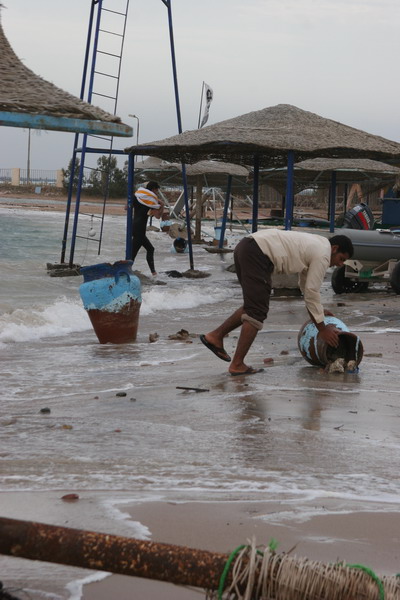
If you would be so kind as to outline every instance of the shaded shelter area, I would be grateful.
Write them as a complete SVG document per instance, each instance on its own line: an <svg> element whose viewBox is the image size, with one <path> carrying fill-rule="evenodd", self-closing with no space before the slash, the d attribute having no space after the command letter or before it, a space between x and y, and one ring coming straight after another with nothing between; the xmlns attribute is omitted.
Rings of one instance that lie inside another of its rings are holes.
<svg viewBox="0 0 400 600"><path fill-rule="evenodd" d="M199 176L201 177L203 186L208 187L224 187L228 176L232 176L232 189L248 189L248 180L250 172L248 168L236 164L212 160L198 162L193 164L186 165L186 174L188 183L195 185ZM151 156L142 161L135 161L135 177L141 181L148 180L149 178L161 180L166 185L182 185L182 164L169 162L160 158Z"/></svg>
<svg viewBox="0 0 400 600"><path fill-rule="evenodd" d="M316 185L326 187L331 185L332 172L336 172L336 179L337 183L345 183L349 184L353 183L368 182L379 185L394 184L400 173L400 168L395 166L378 161L367 159L341 159L317 158L303 161L294 164L294 187L295 191L301 191L307 187ZM280 169L271 169L263 170L260 174L260 178L262 182L266 182L275 187L284 194L287 176L287 168Z"/></svg>
<svg viewBox="0 0 400 600"><path fill-rule="evenodd" d="M247 194L249 189L248 179L250 172L246 167L236 164L213 160L199 161L199 162L186 166L186 179L192 190L192 205L191 218L195 216L195 229L193 241L197 243L201 242L201 220L204 215L203 207L208 198L212 195L215 220L217 223L217 216L215 211L216 196L221 188L225 193L223 204L223 224L225 223L229 208L233 211L233 192ZM139 161L135 163L135 177L140 180L157 179L163 186L182 186L182 163L170 163L157 157L148 157L141 165ZM182 190L174 205L170 207L170 215L178 218L185 205L183 192Z"/></svg>
<svg viewBox="0 0 400 600"><path fill-rule="evenodd" d="M287 167L285 225L286 229L291 229L293 215L293 183L294 163L314 158L363 158L375 160L400 160L400 144L323 117L288 104L281 104L249 113L196 130L189 131L164 139L128 148L127 151L135 155L157 156L165 160L190 164L202 160L222 160L245 166L252 164L254 169L253 192L253 231L257 230L259 173L260 168L278 168Z"/></svg>
<svg viewBox="0 0 400 600"><path fill-rule="evenodd" d="M74 96L42 78L25 66L15 53L8 41L0 24L0 125L5 126L75 132L93 133L116 136L130 137L133 133L132 128L128 125L122 123L120 118L88 103Z"/></svg>
<svg viewBox="0 0 400 600"><path fill-rule="evenodd" d="M294 194L307 188L322 189L329 189L328 217L333 232L337 186L344 184L344 193L343 212L347 207L348 186L354 184L366 184L370 190L376 190L386 187L392 187L400 177L400 167L369 159L316 158L303 161L294 164ZM285 193L287 177L287 168L271 169L262 170L260 174L260 180L278 190L281 194Z"/></svg>
<svg viewBox="0 0 400 600"><path fill-rule="evenodd" d="M249 176L249 170L243 166L226 162L220 162L213 160L207 161L200 161L186 167L186 173L189 183L195 184L196 193L195 230L194 241L198 243L201 242L201 221L203 214L203 203L205 199L203 196L203 186L214 188L224 188L225 192L225 200L223 209L222 224L220 236L220 245L222 248L229 206L230 204L233 212L233 199L232 192L234 188L243 191L247 185L247 180ZM177 165L180 169L182 172L182 165ZM215 214L215 221L217 222L216 212Z"/></svg>

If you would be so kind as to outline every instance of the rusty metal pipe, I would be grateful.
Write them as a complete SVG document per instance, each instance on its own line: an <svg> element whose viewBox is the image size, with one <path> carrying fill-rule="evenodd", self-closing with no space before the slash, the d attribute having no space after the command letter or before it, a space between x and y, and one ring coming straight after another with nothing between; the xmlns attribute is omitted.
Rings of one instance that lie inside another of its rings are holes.
<svg viewBox="0 0 400 600"><path fill-rule="evenodd" d="M0 518L0 554L134 576L212 590L218 589L220 577L228 559L228 555L198 550L180 546L143 541L119 536L5 518ZM378 598L377 577L350 566L310 562L286 555L282 556L275 555L265 574L274 591L274 597L285 598L293 591L293 599L330 598L334 596L338 600L347 600L351 598ZM399 600L399 578L382 576L380 584L387 600ZM260 571L256 571L252 589L252 599L260 598L262 592L257 583ZM247 584L242 580L238 585L241 594ZM228 587L232 582L230 573L224 584Z"/></svg>
<svg viewBox="0 0 400 600"><path fill-rule="evenodd" d="M134 576L208 589L217 589L228 555L162 543L149 542L125 537L44 524L40 523L6 518L0 518L0 553L5 555L110 572L118 574Z"/></svg>

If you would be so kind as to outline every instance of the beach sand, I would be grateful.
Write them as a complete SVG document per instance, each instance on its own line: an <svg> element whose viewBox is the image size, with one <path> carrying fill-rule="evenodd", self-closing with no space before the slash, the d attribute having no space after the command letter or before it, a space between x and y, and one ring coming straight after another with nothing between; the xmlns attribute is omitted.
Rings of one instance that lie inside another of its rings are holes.
<svg viewBox="0 0 400 600"><path fill-rule="evenodd" d="M133 521L139 522L150 530L150 541L227 554L227 556L240 545L248 543L254 538L259 548L264 549L273 538L278 542L277 552L287 553L299 559L305 558L326 563L342 562L365 565L374 571L378 576L395 574L399 571L400 557L400 534L398 528L398 514L393 506L390 512L382 512L371 504L360 511L360 503L327 498L325 502L313 501L308 505L293 506L293 502L272 501L260 502L227 501L207 502L140 501L124 506L124 511L129 513ZM143 600L193 600L206 597L204 590L143 578L111 574L107 576L101 572L99 581L94 581L83 586L83 600L107 600L114 598L129 600L136 598ZM62 510L56 505L62 493L40 493L40 503L34 494L14 493L2 495L3 513L9 517L26 518L26 513L35 517L28 505L35 506L37 521L42 522L52 522L69 527L69 515L80 512L80 521L92 524L81 529L100 531L104 530L99 522L93 528L92 502L83 502L86 494L82 494L82 503L64 503ZM71 581L76 578L81 581L96 575L95 571L77 570L71 567L69 571ZM2 558L2 579L7 583L7 565ZM47 592L51 595L55 590L54 581L49 577ZM20 559L10 559L19 561L22 573L29 567L28 562ZM46 564L47 571L57 576L57 567ZM127 526L124 536L131 537ZM34 563L40 574L40 563ZM297 513L297 518L293 518L293 512ZM40 517L47 513L47 518Z"/></svg>
<svg viewBox="0 0 400 600"><path fill-rule="evenodd" d="M9 208L22 208L36 211L65 212L67 203L67 195L60 192L56 194L49 192L36 195L25 192L20 192L19 194L11 193L5 193L0 190L0 205ZM102 214L103 208L103 198L85 196L84 193L81 197L81 211L85 212L84 206L90 207L90 212L97 215ZM126 201L123 199L107 199L106 212L109 215L115 215L120 216L126 214ZM75 197L73 197L71 205L71 214L75 209Z"/></svg>
<svg viewBox="0 0 400 600"><path fill-rule="evenodd" d="M272 537L278 541L278 552L291 552L292 556L321 561L327 563L345 561L349 564L362 564L368 566L380 575L397 573L400 560L400 534L393 535L393 529L398 519L398 513L364 512L351 512L340 514L330 514L330 510L341 510L337 503L329 501L319 507L320 514L303 521L295 522L282 519L279 523L267 521L275 511L279 513L286 508L281 503L265 505L261 502L216 502L204 503L194 502L179 504L167 502L152 502L133 506L129 511L134 519L148 526L152 534L151 540L228 554L241 544L245 544L254 537L261 548L267 546ZM142 600L154 600L158 598L169 600L192 599L204 597L204 592L174 585L126 576L114 575L102 581L84 586L84 600L106 599L114 594L120 600L126 600L136 597ZM346 510L352 510L347 502Z"/></svg>

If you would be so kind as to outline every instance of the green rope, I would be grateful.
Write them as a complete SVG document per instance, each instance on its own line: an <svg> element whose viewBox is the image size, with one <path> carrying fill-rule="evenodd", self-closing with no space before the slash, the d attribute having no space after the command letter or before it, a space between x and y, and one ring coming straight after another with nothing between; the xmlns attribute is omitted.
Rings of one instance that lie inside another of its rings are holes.
<svg viewBox="0 0 400 600"><path fill-rule="evenodd" d="M228 558L220 579L218 590L218 600L222 600L224 588L225 586L225 582L229 569L233 560L240 551L246 547L246 545L240 545L232 552Z"/></svg>
<svg viewBox="0 0 400 600"><path fill-rule="evenodd" d="M275 553L279 544L279 543L275 538L271 538L271 539L269 543L268 547L271 553Z"/></svg>
<svg viewBox="0 0 400 600"><path fill-rule="evenodd" d="M346 566L349 568L354 568L362 570L364 572L370 576L376 583L378 587L379 593L379 598L380 600L384 600L385 598L385 594L383 584L380 578L375 574L373 570L368 567L365 566L360 564L347 564Z"/></svg>

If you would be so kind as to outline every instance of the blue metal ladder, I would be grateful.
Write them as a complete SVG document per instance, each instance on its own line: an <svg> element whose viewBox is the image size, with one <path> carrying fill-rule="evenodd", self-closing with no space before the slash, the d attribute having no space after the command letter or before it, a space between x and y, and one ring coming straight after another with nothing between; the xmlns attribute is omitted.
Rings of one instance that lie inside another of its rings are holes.
<svg viewBox="0 0 400 600"><path fill-rule="evenodd" d="M70 177L61 256L61 263L65 262L68 232L72 200L77 168L79 167L75 198L75 210L71 240L69 262L69 267L73 266L76 238L82 238L98 244L98 254L100 254L104 223L105 209L109 194L109 179L113 148L113 137L85 134L75 134L72 158L70 164ZM96 105L110 113L116 116L124 41L129 4L129 0L121 0L122 9L118 11L107 6L107 0L92 0L91 6L80 98ZM80 211L80 202L83 185L85 181L85 170L91 172L95 170L99 171L99 167L86 165L88 147L93 148L99 147L99 151L106 148L107 154L106 162L102 165L101 176L105 183L103 194L102 216L89 215ZM99 234L88 235L96 230L90 225L91 230L85 235L78 235L79 215L89 216L92 224L93 218L99 219L100 229ZM112 0L108 0L108 5L115 6ZM77 160L80 153L80 161Z"/></svg>

